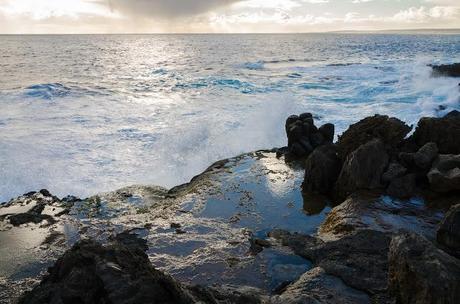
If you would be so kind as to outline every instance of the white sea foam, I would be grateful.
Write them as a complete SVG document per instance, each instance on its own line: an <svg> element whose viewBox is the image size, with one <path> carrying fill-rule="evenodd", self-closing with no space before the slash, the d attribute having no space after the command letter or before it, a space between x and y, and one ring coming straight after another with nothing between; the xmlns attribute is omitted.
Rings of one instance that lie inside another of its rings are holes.
<svg viewBox="0 0 460 304"><path fill-rule="evenodd" d="M360 118L378 113L392 115L414 125L422 115L442 115L453 109L459 109L459 80L454 78L432 78L428 64L435 62L459 61L460 36L337 36L332 41L329 35L276 36L279 46L266 40L268 36L204 36L112 36L108 39L82 36L37 38L1 37L0 50L15 55L2 65L7 73L0 74L0 202L28 191L45 188L59 195L73 194L84 196L132 184L154 184L169 187L185 182L215 161L249 151L285 145L284 120L291 114L309 111L318 116L318 124L333 122L339 134ZM28 43L39 56L27 52L16 52L18 43ZM438 48L433 52L433 41Z"/></svg>

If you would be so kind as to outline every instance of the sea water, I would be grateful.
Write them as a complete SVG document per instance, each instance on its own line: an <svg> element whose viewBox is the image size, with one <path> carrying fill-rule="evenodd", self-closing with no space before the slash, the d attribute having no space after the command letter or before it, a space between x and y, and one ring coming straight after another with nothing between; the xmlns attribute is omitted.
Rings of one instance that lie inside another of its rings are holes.
<svg viewBox="0 0 460 304"><path fill-rule="evenodd" d="M393 115L413 125L422 115L440 116L453 109L459 109L459 78L433 78L428 64L460 62L460 35L366 34L307 34L265 35L82 35L0 36L0 202L25 192L45 188L58 195L71 194L85 196L133 184L152 184L169 187L185 182L215 161L249 151L285 145L284 120L289 115L308 111L314 113L318 124L333 122L338 133L343 132L348 125L375 113Z"/></svg>

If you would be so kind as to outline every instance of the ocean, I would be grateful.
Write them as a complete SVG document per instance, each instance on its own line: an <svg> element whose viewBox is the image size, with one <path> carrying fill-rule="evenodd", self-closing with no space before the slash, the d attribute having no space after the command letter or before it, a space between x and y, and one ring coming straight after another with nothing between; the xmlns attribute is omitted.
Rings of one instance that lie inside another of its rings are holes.
<svg viewBox="0 0 460 304"><path fill-rule="evenodd" d="M414 125L421 116L439 116L453 109L459 109L459 78L432 78L428 64L460 62L460 35L428 34L331 34L170 35L72 35L0 36L0 202L29 191L45 188L60 196L71 194L83 197L133 184L151 184L169 187L185 182L218 160L254 150L285 145L284 121L289 115L308 111L314 113L318 124L333 122L339 135L352 123L375 113L392 115Z"/></svg>

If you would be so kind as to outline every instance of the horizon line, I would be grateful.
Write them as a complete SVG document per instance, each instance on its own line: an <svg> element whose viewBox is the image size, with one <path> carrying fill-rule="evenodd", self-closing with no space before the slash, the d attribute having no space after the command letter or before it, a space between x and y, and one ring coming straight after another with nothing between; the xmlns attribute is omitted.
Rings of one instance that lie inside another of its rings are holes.
<svg viewBox="0 0 460 304"><path fill-rule="evenodd" d="M4 36L27 35L31 36L46 35L252 35L250 34L277 35L302 34L326 34L330 33L334 34L347 33L374 33L397 32L458 32L460 35L460 28L418 28L414 29L385 29L353 30L343 30L321 31L299 32L169 32L138 32L140 33L132 32L106 33L102 32L86 33L0 33L0 36Z"/></svg>

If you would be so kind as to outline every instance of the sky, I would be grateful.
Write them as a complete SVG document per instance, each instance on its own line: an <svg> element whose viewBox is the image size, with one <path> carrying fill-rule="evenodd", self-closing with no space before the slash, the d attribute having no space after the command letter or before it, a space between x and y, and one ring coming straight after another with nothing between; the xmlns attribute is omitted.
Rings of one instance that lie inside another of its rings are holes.
<svg viewBox="0 0 460 304"><path fill-rule="evenodd" d="M397 29L460 28L460 0L0 0L0 34L93 33L183 33L187 32L226 33L242 33L263 32L267 33L344 31L353 30L393 30Z"/></svg>

